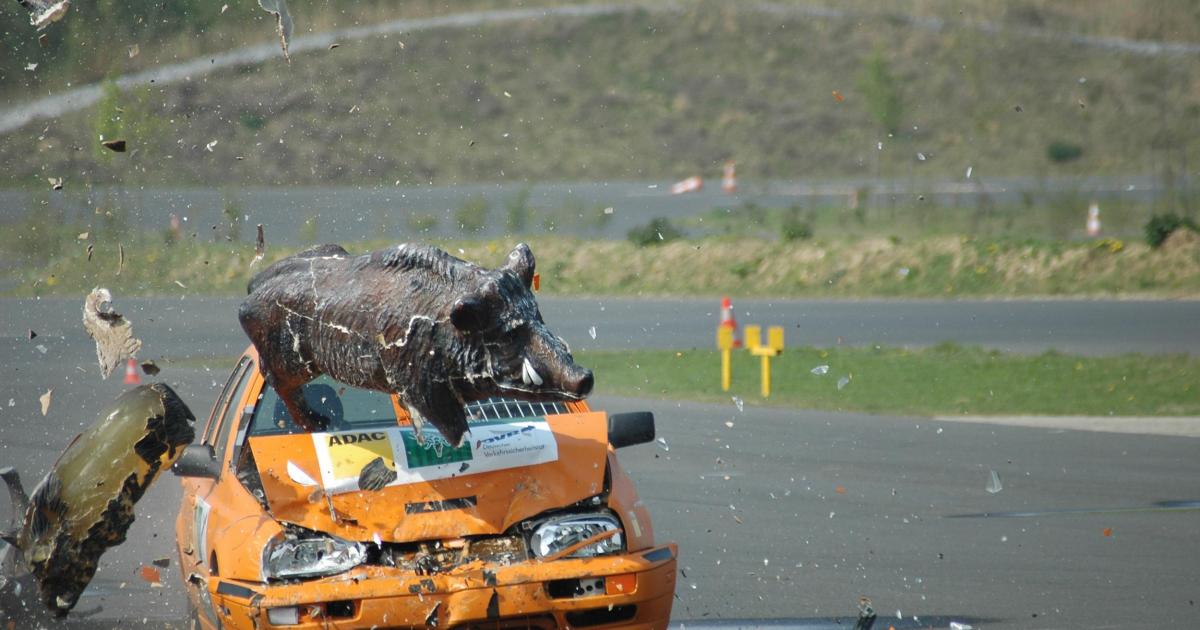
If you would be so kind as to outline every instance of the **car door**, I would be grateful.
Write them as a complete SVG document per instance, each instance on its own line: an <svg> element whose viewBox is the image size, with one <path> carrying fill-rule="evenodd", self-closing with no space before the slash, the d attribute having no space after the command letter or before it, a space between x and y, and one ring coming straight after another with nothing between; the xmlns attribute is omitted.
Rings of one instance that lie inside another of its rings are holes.
<svg viewBox="0 0 1200 630"><path fill-rule="evenodd" d="M182 477L183 498L177 522L177 545L179 549L181 570L192 609L205 627L220 628L219 618L213 608L210 583L212 575L208 536L213 518L213 508L210 499L220 480L197 477ZM231 429L237 424L241 402L251 375L253 363L249 357L243 357L235 367L212 408L200 441L201 444L213 447L217 462L223 463Z"/></svg>

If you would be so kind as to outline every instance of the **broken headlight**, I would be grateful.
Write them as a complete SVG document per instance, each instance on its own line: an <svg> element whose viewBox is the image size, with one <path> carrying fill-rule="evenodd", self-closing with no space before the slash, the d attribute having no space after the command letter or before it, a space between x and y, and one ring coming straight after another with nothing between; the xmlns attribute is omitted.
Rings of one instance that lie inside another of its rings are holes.
<svg viewBox="0 0 1200 630"><path fill-rule="evenodd" d="M362 544L326 535L292 539L286 538L278 538L271 541L264 551L263 571L267 579L281 579L324 576L342 573L366 561L366 549Z"/></svg>
<svg viewBox="0 0 1200 630"><path fill-rule="evenodd" d="M573 547L580 546L562 557L581 558L617 553L624 549L623 532L620 524L616 517L607 513L565 515L538 524L530 538L530 547L535 556L540 559L557 555ZM609 536L588 544L578 545L611 532Z"/></svg>

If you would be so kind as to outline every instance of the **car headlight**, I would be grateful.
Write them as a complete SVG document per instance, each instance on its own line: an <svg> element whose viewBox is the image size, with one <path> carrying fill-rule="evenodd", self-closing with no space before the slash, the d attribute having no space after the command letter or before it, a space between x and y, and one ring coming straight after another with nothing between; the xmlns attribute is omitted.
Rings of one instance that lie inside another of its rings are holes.
<svg viewBox="0 0 1200 630"><path fill-rule="evenodd" d="M295 539L279 538L270 542L264 552L264 573L266 577L276 579L326 576L344 572L364 562L366 558L366 549L362 544L326 535Z"/></svg>
<svg viewBox="0 0 1200 630"><path fill-rule="evenodd" d="M609 537L584 546L565 555L571 558L591 557L621 552L624 548L623 533L619 522L616 517L610 514L600 513L564 516L548 520L538 525L530 538L530 547L536 557L545 558L554 555L606 532L616 532Z"/></svg>

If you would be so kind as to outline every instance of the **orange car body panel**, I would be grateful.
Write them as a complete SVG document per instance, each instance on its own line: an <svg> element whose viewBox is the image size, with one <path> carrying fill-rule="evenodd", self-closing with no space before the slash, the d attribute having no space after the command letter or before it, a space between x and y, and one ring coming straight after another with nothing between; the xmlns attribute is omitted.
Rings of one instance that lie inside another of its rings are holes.
<svg viewBox="0 0 1200 630"><path fill-rule="evenodd" d="M312 434L251 437L242 448L252 448L271 510L268 514L232 472L240 438L236 429L222 436L218 422L241 422L241 410L253 408L264 385L253 347L246 352L244 387L223 405L219 397L200 440L223 454L220 479L182 478L184 497L175 528L182 576L200 628L226 630L284 628L296 630L421 627L435 614L440 628L479 623L498 628L552 629L573 626L568 615L626 606L637 611L626 619L594 627L662 630L667 626L673 601L678 548L672 543L656 546L650 516L607 440L605 414L591 411L585 402L567 403L569 413L546 417L557 441L558 459L545 463L392 486L373 492L324 493L296 482L286 472L288 461L314 474L319 468ZM493 535L544 511L567 507L603 491L606 465L609 472L607 507L622 520L627 552L608 556L492 564L477 559L434 575L420 575L404 569L366 564L335 576L283 582L266 582L262 570L262 549L283 532L283 521L357 541L370 541L376 535L386 542L439 541L452 547L465 537ZM588 579L622 575L615 583L635 585L632 592L600 593L583 597L552 597L546 584L556 580ZM476 508L408 514L404 505L467 496L478 496ZM286 606L299 606L299 624L271 626L268 610ZM353 615L329 618L325 605L330 602L352 602ZM393 395L393 407L402 426L408 419ZM237 388L234 377L226 388Z"/></svg>
<svg viewBox="0 0 1200 630"><path fill-rule="evenodd" d="M352 540L370 540L376 534L386 542L404 542L502 533L512 525L545 511L573 504L602 492L607 439L603 412L548 416L546 420L557 439L557 459L546 463L473 474L468 467L462 476L389 486L377 491L353 491L325 496L321 490L298 483L287 474L289 463L320 479L316 442L338 433L267 436L249 438L272 513L278 519ZM406 513L411 505L436 502L471 496L476 506L451 512ZM441 439L427 434L426 440Z"/></svg>

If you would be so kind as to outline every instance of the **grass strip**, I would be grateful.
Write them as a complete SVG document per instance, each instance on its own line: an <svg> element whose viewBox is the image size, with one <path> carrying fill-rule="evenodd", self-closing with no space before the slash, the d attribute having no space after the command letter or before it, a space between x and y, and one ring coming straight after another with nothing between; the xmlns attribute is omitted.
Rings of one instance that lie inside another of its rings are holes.
<svg viewBox="0 0 1200 630"><path fill-rule="evenodd" d="M1037 355L1022 355L944 344L919 350L891 347L857 348L794 348L772 361L772 395L766 400L759 395L760 360L743 350L733 355L733 385L730 392L720 391L720 359L717 350L580 352L576 359L596 372L597 393L727 403L737 396L748 403L828 410L923 415L1094 415L1145 416L1200 415L1200 359L1182 355L1152 356L1133 354L1103 357L1072 356L1051 351ZM826 375L813 374L813 368L829 365ZM839 391L838 382L844 378L850 379Z"/></svg>

